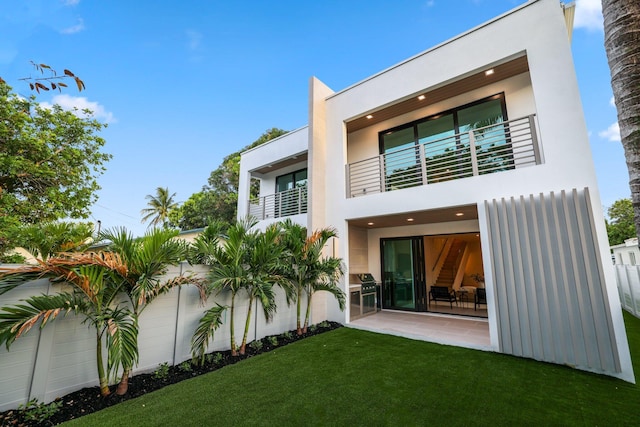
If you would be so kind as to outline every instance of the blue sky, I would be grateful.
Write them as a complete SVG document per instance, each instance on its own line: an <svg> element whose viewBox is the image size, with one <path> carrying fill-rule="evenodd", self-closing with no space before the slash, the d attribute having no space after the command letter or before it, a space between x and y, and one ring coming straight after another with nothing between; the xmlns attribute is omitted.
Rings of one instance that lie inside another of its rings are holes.
<svg viewBox="0 0 640 427"><path fill-rule="evenodd" d="M34 74L30 60L72 70L85 81L87 89L79 93L71 87L62 94L38 94L38 101L91 108L98 119L110 125L101 135L108 141L105 150L114 156L99 181L102 188L90 219L101 220L104 227L123 225L140 235L144 230L139 211L146 206L145 196L161 185L177 193L176 200L183 201L201 188L224 157L256 140L267 128L297 129L307 123L309 78L314 75L336 91L346 87L509 10L524 1L504 0L377 0L278 1L194 1L0 0L0 75L20 94L29 95L28 85L18 79ZM604 207L630 194L624 157L616 127L616 111L613 105L609 71L604 50L600 0L578 0L573 42L574 59Z"/></svg>

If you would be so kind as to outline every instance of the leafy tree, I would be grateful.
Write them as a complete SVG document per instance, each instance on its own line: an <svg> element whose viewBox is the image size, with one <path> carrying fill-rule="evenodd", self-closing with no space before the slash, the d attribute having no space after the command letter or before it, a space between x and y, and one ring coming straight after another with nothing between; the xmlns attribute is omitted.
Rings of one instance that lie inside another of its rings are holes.
<svg viewBox="0 0 640 427"><path fill-rule="evenodd" d="M606 222L607 228L607 232L610 245L615 245L623 243L627 239L631 238L637 235L634 220L634 214L631 199L626 198L615 201L607 210L609 221Z"/></svg>
<svg viewBox="0 0 640 427"><path fill-rule="evenodd" d="M157 187L156 191L156 195L148 195L145 197L148 201L148 206L150 207L141 210L141 214L143 215L142 222L150 221L149 226L157 227L159 225L165 228L169 226L169 214L170 210L176 208L177 204L174 200L176 193L170 194L168 188Z"/></svg>
<svg viewBox="0 0 640 427"><path fill-rule="evenodd" d="M87 218L88 208L97 198L95 193L100 188L96 178L105 171L104 165L112 156L101 151L105 141L97 135L106 125L87 117L77 117L74 112L64 111L56 104L50 109L41 108L33 97L26 99L13 94L9 86L0 81L0 252L16 246L9 231L17 226L65 218Z"/></svg>
<svg viewBox="0 0 640 427"><path fill-rule="evenodd" d="M273 128L264 132L256 141L240 150L225 157L221 165L210 174L208 185L204 186L202 191L191 196L189 205L185 204L174 212L171 217L173 223L178 225L182 230L205 227L211 220L218 220L229 225L234 224L236 217L239 177L239 172L241 153L287 133L283 129Z"/></svg>
<svg viewBox="0 0 640 427"><path fill-rule="evenodd" d="M319 229L307 237L307 228L288 220L283 223L283 243L286 249L284 262L280 264L282 275L291 285L295 291L295 296L297 303L297 334L306 333L309 323L312 298L316 291L326 291L332 294L338 301L341 310L344 310L346 297L344 293L337 285L340 278L344 273L341 259L333 257L323 257L323 250L329 239L336 236L335 230L329 228ZM303 293L307 295L307 304L304 325L301 329L301 301Z"/></svg>
<svg viewBox="0 0 640 427"><path fill-rule="evenodd" d="M17 241L19 245L27 250L31 255L44 261L49 257L57 253L64 252L77 251L88 246L93 232L93 226L89 223L61 222L47 222L32 225L28 225L19 229L18 234Z"/></svg>
<svg viewBox="0 0 640 427"><path fill-rule="evenodd" d="M638 38L640 31L640 3L636 0L602 0L602 10L604 18L604 30L605 48L611 73L611 79L614 98L617 109L621 140L623 146L630 179L631 199L634 212L634 219L636 232L640 232L640 101L640 55L640 44Z"/></svg>
<svg viewBox="0 0 640 427"><path fill-rule="evenodd" d="M214 220L214 209L215 199L213 193L209 191L202 191L193 194L183 203L179 206L170 210L169 215L170 222L182 230L188 230L200 228L204 228Z"/></svg>
<svg viewBox="0 0 640 427"><path fill-rule="evenodd" d="M14 306L3 307L0 313L0 344L4 343L8 349L15 340L25 334L35 325L39 324L41 329L61 315L73 314L81 316L94 327L96 335L96 361L101 394L105 396L109 395L108 377L110 373L115 373L119 367L131 366L138 361L137 341L138 327L127 307L117 302L122 282L113 271L118 271L123 274L122 260L114 253L77 253L52 257L37 264L9 270L0 269L0 295L30 280L47 277L55 284L67 284L72 286L72 292L61 292L57 294L33 296ZM108 357L106 369L103 358L103 342L106 342Z"/></svg>

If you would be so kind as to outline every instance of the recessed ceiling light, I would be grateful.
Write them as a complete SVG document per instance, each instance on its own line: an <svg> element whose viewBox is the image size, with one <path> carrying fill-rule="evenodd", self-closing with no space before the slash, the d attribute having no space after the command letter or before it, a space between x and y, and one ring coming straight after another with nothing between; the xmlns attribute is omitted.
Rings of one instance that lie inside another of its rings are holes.
<svg viewBox="0 0 640 427"><path fill-rule="evenodd" d="M367 119L371 119L374 117L371 115L367 115L366 117Z"/></svg>
<svg viewBox="0 0 640 427"><path fill-rule="evenodd" d="M418 100L423 100L427 97L424 95L420 95L419 97L418 95Z"/></svg>
<svg viewBox="0 0 640 427"><path fill-rule="evenodd" d="M493 74L494 74L495 70L494 72L494 69L490 69L485 71L485 76L489 76Z"/></svg>
<svg viewBox="0 0 640 427"><path fill-rule="evenodd" d="M375 224L372 222L369 222L366 224L370 226L373 225Z"/></svg>
<svg viewBox="0 0 640 427"><path fill-rule="evenodd" d="M465 214L461 212L459 212L454 215L458 216L462 216Z"/></svg>
<svg viewBox="0 0 640 427"><path fill-rule="evenodd" d="M411 222L415 220L412 218L407 218L407 221L410 222Z"/></svg>

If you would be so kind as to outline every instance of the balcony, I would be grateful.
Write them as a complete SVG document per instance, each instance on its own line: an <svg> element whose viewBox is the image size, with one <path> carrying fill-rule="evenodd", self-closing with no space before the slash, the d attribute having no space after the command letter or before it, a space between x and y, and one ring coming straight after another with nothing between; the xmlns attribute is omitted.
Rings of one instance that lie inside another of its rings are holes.
<svg viewBox="0 0 640 427"><path fill-rule="evenodd" d="M541 163L541 159L535 127L535 114L520 118L481 127L477 127L466 132L420 143L346 165L347 197L354 197L459 179L516 169Z"/></svg>
<svg viewBox="0 0 640 427"><path fill-rule="evenodd" d="M269 195L256 198L249 201L249 214L259 220L274 218L280 218L307 213L307 185Z"/></svg>

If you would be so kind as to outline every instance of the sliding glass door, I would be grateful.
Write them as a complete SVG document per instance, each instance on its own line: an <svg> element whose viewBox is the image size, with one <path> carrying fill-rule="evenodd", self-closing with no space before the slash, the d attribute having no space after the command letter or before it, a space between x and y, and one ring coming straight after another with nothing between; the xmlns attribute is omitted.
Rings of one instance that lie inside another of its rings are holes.
<svg viewBox="0 0 640 427"><path fill-rule="evenodd" d="M422 237L410 237L407 238L381 239L381 248L383 272L383 285L382 298L383 308L416 311L426 311L426 289L424 269L424 249Z"/></svg>

